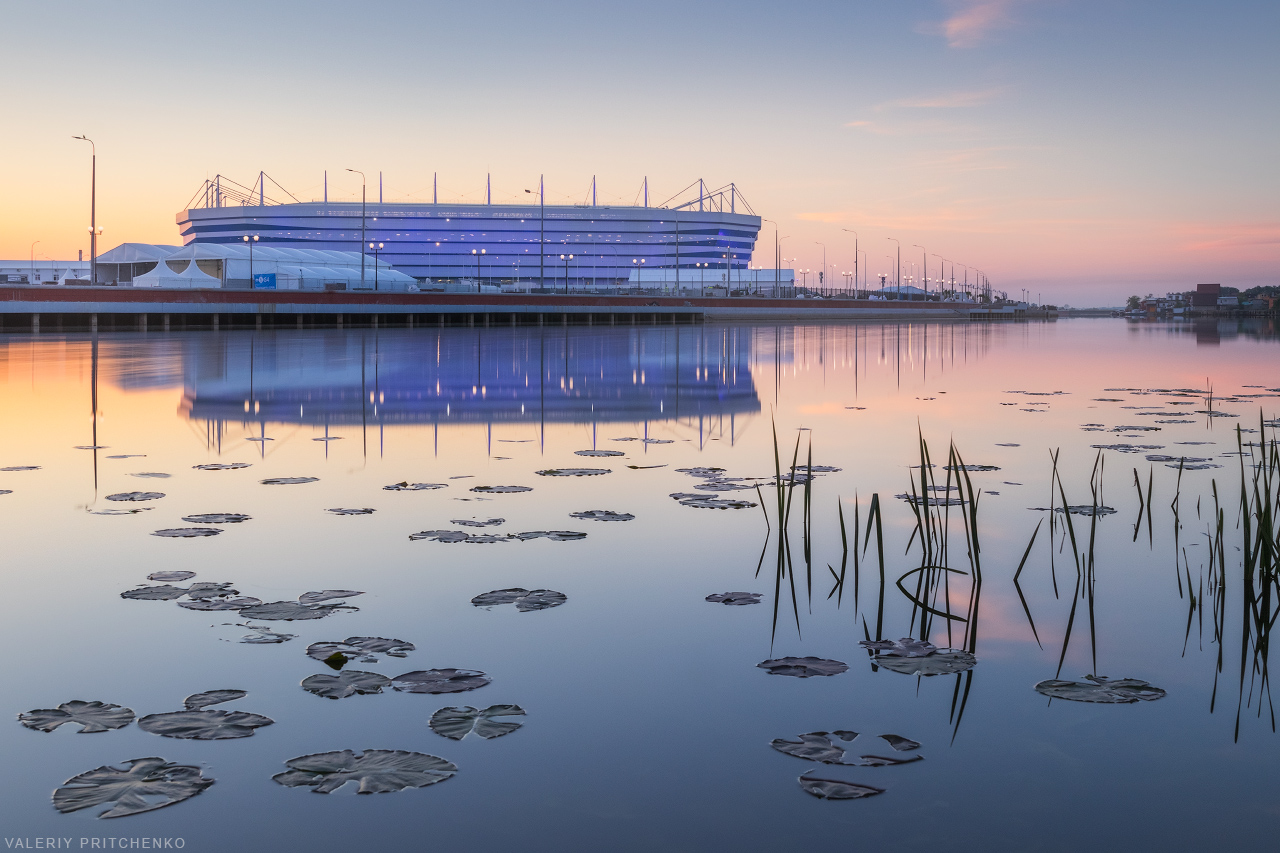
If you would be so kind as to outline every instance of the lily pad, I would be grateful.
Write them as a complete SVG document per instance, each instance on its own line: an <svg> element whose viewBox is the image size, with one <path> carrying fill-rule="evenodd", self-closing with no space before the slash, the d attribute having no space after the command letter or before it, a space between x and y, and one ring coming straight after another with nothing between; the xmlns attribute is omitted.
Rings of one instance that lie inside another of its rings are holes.
<svg viewBox="0 0 1280 853"><path fill-rule="evenodd" d="M261 484L268 485L280 485L303 484L315 482L320 478L314 477L281 477L277 478L270 478L260 481Z"/></svg>
<svg viewBox="0 0 1280 853"><path fill-rule="evenodd" d="M237 590L231 588L231 583L227 582L195 582L186 591L187 597L196 600L208 600L220 597L234 596L239 594Z"/></svg>
<svg viewBox="0 0 1280 853"><path fill-rule="evenodd" d="M406 481L382 487L384 490L410 491L425 490L433 490L446 488L448 484L422 483L410 483Z"/></svg>
<svg viewBox="0 0 1280 853"><path fill-rule="evenodd" d="M1163 445L1137 445L1126 443L1104 445L1102 444L1089 445L1093 449L1101 449L1124 453L1144 453L1148 451L1163 449Z"/></svg>
<svg viewBox="0 0 1280 853"><path fill-rule="evenodd" d="M574 451L575 455L587 457L620 457L625 455L625 452L612 450L581 450Z"/></svg>
<svg viewBox="0 0 1280 853"><path fill-rule="evenodd" d="M138 507L140 508L103 510L94 511L90 514L108 516L121 516L135 514L154 509L154 507ZM4 491L3 494L10 494L10 491Z"/></svg>
<svg viewBox="0 0 1280 853"><path fill-rule="evenodd" d="M214 536L219 534L223 531L215 528L195 527L190 527L186 528L179 528L163 529L155 531L150 535L166 538L198 538Z"/></svg>
<svg viewBox="0 0 1280 853"><path fill-rule="evenodd" d="M470 535L465 541L466 544L487 544L504 543L510 541L510 537L501 535L487 534L481 535Z"/></svg>
<svg viewBox="0 0 1280 853"><path fill-rule="evenodd" d="M839 467L826 465L794 465L791 470L800 472L823 473L830 473L841 472L843 469Z"/></svg>
<svg viewBox="0 0 1280 853"><path fill-rule="evenodd" d="M359 608L344 605L304 604L298 601L278 601L247 607L241 610L240 614L248 618L275 621L297 621L324 618L340 610L355 611Z"/></svg>
<svg viewBox="0 0 1280 853"><path fill-rule="evenodd" d="M950 465L944 466L944 470L953 471L958 471L962 470L968 472L988 472L1001 470L1000 466L973 464L968 464L964 465Z"/></svg>
<svg viewBox="0 0 1280 853"><path fill-rule="evenodd" d="M860 645L864 648L885 656L895 656L907 658L925 657L938 651L938 647L927 641L917 640L910 638L903 638L897 641L884 640L880 641L860 641Z"/></svg>
<svg viewBox="0 0 1280 853"><path fill-rule="evenodd" d="M372 508L330 508L325 511L333 514L342 516L363 515L370 515L376 511Z"/></svg>
<svg viewBox="0 0 1280 853"><path fill-rule="evenodd" d="M257 728L273 724L273 720L261 715L240 711L206 710L188 710L148 715L138 720L138 727L150 733L173 738L203 740L235 739L252 736Z"/></svg>
<svg viewBox="0 0 1280 853"><path fill-rule="evenodd" d="M160 571L151 573L146 577L149 580L166 583L185 581L196 576L196 572L186 571Z"/></svg>
<svg viewBox="0 0 1280 853"><path fill-rule="evenodd" d="M334 675L320 674L307 677L300 683L304 689L316 695L336 700L359 694L368 695L381 693L383 688L391 684L391 680L377 673L355 670L347 670Z"/></svg>
<svg viewBox="0 0 1280 853"><path fill-rule="evenodd" d="M531 531L511 534L511 538L523 541L540 538L544 538L553 541L575 541L587 538L587 533L572 531L556 530L558 531Z"/></svg>
<svg viewBox="0 0 1280 853"><path fill-rule="evenodd" d="M239 523L252 519L249 515L234 513L205 513L181 517L183 521L195 524L228 524Z"/></svg>
<svg viewBox="0 0 1280 853"><path fill-rule="evenodd" d="M275 439L271 437L249 437L244 440L252 442L261 442L274 441Z"/></svg>
<svg viewBox="0 0 1280 853"><path fill-rule="evenodd" d="M691 468L684 468L676 469L677 472L687 474L694 477L707 478L715 478L724 473L727 469L716 467L693 467Z"/></svg>
<svg viewBox="0 0 1280 853"><path fill-rule="evenodd" d="M244 597L201 599L190 601L178 601L178 606L186 609L200 611L224 611L241 610L246 608L263 604L262 599L248 596Z"/></svg>
<svg viewBox="0 0 1280 853"><path fill-rule="evenodd" d="M66 813L113 803L112 807L100 813L98 818L114 818L141 813L172 805L195 796L214 784L213 779L203 777L200 767L174 764L158 757L130 759L125 768L103 766L72 777L53 793L53 805L59 812Z"/></svg>
<svg viewBox="0 0 1280 853"><path fill-rule="evenodd" d="M117 455L110 455L105 458L110 459L119 459L138 458L142 458L146 456L146 454L119 454Z"/></svg>
<svg viewBox="0 0 1280 853"><path fill-rule="evenodd" d="M839 661L808 656L810 657L788 657L767 660L757 664L758 668L766 669L769 674L805 678L817 676L832 676L845 672L848 668L847 664Z"/></svg>
<svg viewBox="0 0 1280 853"><path fill-rule="evenodd" d="M962 650L941 649L925 657L902 657L890 655L878 655L873 658L873 664L889 670L908 675L925 676L947 675L967 671L977 664L976 658L971 654Z"/></svg>
<svg viewBox="0 0 1280 853"><path fill-rule="evenodd" d="M273 631L265 626L260 626L243 623L236 623L240 627L248 628L252 633L242 637L238 642L248 644L278 644L293 639L296 635Z"/></svg>
<svg viewBox="0 0 1280 853"><path fill-rule="evenodd" d="M14 492L12 490L2 489L0 489L0 495L6 495L11 494Z"/></svg>
<svg viewBox="0 0 1280 853"><path fill-rule="evenodd" d="M448 543L452 543L463 542L470 538L470 535L463 531L437 530L431 530L410 534L409 538L411 541L426 540L430 540Z"/></svg>
<svg viewBox="0 0 1280 853"><path fill-rule="evenodd" d="M884 789L846 781L804 775L797 778L802 790L811 795L820 799L833 800L840 800L859 799L884 793Z"/></svg>
<svg viewBox="0 0 1280 853"><path fill-rule="evenodd" d="M327 590L307 592L301 595L298 600L301 604L306 605L318 604L319 602L348 598L363 595L362 591L326 589Z"/></svg>
<svg viewBox="0 0 1280 853"><path fill-rule="evenodd" d="M910 739L893 734L882 734L879 737L889 743L892 748L897 751L911 751L917 749L920 745L920 743Z"/></svg>
<svg viewBox="0 0 1280 853"><path fill-rule="evenodd" d="M251 463L236 462L232 463L212 463L193 466L195 470L215 471L243 469L251 466Z"/></svg>
<svg viewBox="0 0 1280 853"><path fill-rule="evenodd" d="M349 637L343 642L316 642L307 647L306 653L309 657L327 664L334 669L340 670L344 665L352 660L357 660L363 663L377 663L377 655L384 654L388 656L402 658L416 648L413 644L400 640L375 637Z"/></svg>
<svg viewBox="0 0 1280 853"><path fill-rule="evenodd" d="M20 472L25 471L40 470L41 466L9 466L7 467L0 468L0 472Z"/></svg>
<svg viewBox="0 0 1280 853"><path fill-rule="evenodd" d="M937 507L952 506L959 506L963 505L967 502L960 497L938 496L923 496L903 493L894 496L895 498L906 501L912 505L917 507L922 506Z"/></svg>
<svg viewBox="0 0 1280 853"><path fill-rule="evenodd" d="M193 694L184 699L184 709L189 710L199 710L206 707L240 699L248 695L247 691L236 689L220 689Z"/></svg>
<svg viewBox="0 0 1280 853"><path fill-rule="evenodd" d="M549 609L564 604L567 600L567 596L560 592L544 589L527 590L522 588L511 588L489 592L474 597L470 602L477 607L485 607L508 604L515 604L517 611L533 611Z"/></svg>
<svg viewBox="0 0 1280 853"><path fill-rule="evenodd" d="M1042 681L1035 685L1035 691L1051 697L1083 702L1117 704L1131 704L1141 701L1152 701L1163 698L1167 692L1141 680L1124 678L1112 680L1106 677L1087 675L1085 682L1076 682L1053 679Z"/></svg>
<svg viewBox="0 0 1280 853"><path fill-rule="evenodd" d="M770 746L779 752L806 760L830 764L845 764L845 749L834 742L833 737L847 742L853 740L858 736L856 732L847 731L829 732L818 731L799 735L797 739L793 740L779 738L771 741Z"/></svg>
<svg viewBox="0 0 1280 853"><path fill-rule="evenodd" d="M166 479L171 477L170 474L158 472L140 472L136 473L132 473L128 476L151 479Z"/></svg>
<svg viewBox="0 0 1280 853"><path fill-rule="evenodd" d="M481 709L469 706L441 708L432 715L428 725L434 732L444 737L454 740L461 740L467 735L473 733L484 739L492 739L511 733L522 726L524 722L499 719L506 717L522 717L527 714L521 706L509 704L500 704Z"/></svg>
<svg viewBox="0 0 1280 853"><path fill-rule="evenodd" d="M563 477L571 477L596 476L611 473L611 469L595 468L565 468L561 469L547 469L534 472L540 476Z"/></svg>
<svg viewBox="0 0 1280 853"><path fill-rule="evenodd" d="M160 499L166 496L164 493L152 492L126 492L107 495L106 499L112 501L130 502L135 501L148 501Z"/></svg>
<svg viewBox="0 0 1280 853"><path fill-rule="evenodd" d="M760 603L763 594L743 592L725 592L725 593L706 595L705 600L709 602L720 603L727 605L743 605L756 604Z"/></svg>
<svg viewBox="0 0 1280 853"><path fill-rule="evenodd" d="M481 520L477 519L456 519L450 520L450 523L457 524L463 526L480 528L500 525L506 522L504 518L490 518Z"/></svg>
<svg viewBox="0 0 1280 853"><path fill-rule="evenodd" d="M132 710L118 705L94 701L71 700L53 709L39 709L19 714L17 719L26 727L48 733L67 723L75 723L81 726L78 733L97 733L122 728L134 720L135 715Z"/></svg>
<svg viewBox="0 0 1280 853"><path fill-rule="evenodd" d="M706 491L754 490L758 487L755 483L747 482L738 482L726 480L711 479L705 482L694 485L695 489Z"/></svg>
<svg viewBox="0 0 1280 853"><path fill-rule="evenodd" d="M1065 507L1057 507L1053 510L1060 513L1068 513L1089 517L1096 516L1101 517L1117 513L1117 510L1111 507L1103 505L1073 505ZM1029 509L1036 511L1049 511L1049 507L1034 507Z"/></svg>
<svg viewBox="0 0 1280 853"><path fill-rule="evenodd" d="M437 694L463 692L480 688L490 683L492 679L483 672L463 669L445 668L408 672L391 679L392 687L398 691L412 693Z"/></svg>
<svg viewBox="0 0 1280 853"><path fill-rule="evenodd" d="M76 446L72 449L85 450L93 450L108 449L108 446L96 445L84 445L80 446Z"/></svg>
<svg viewBox="0 0 1280 853"><path fill-rule="evenodd" d="M627 521L634 520L635 516L629 513L619 512L604 510L591 510L587 511L570 513L570 517L586 520L609 521Z"/></svg>
<svg viewBox="0 0 1280 853"><path fill-rule="evenodd" d="M279 784L290 787L311 787L315 793L329 794L351 781L358 783L358 794L384 793L423 787L443 781L457 773L457 766L439 757L411 751L369 749L358 755L350 750L346 750L300 756L284 762L291 769L271 777Z"/></svg>
<svg viewBox="0 0 1280 853"><path fill-rule="evenodd" d="M751 508L757 506L755 503L743 500L720 498L713 495L706 495L695 493L673 493L669 496L678 501L681 505L696 508L721 509L736 509Z"/></svg>
<svg viewBox="0 0 1280 853"><path fill-rule="evenodd" d="M316 437L311 439L312 441L323 442L327 442L335 440L342 440L343 436L326 436L324 437Z"/></svg>
<svg viewBox="0 0 1280 853"><path fill-rule="evenodd" d="M532 491L532 487L522 486L477 486L471 488L470 491L480 493L519 493Z"/></svg>
<svg viewBox="0 0 1280 853"><path fill-rule="evenodd" d="M185 595L189 590L167 584L143 586L121 593L120 597L133 600L174 600Z"/></svg>

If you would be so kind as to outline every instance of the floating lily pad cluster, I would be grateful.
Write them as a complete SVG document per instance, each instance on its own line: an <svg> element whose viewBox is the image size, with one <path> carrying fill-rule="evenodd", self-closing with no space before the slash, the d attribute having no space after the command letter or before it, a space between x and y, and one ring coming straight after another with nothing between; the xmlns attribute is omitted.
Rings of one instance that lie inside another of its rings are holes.
<svg viewBox="0 0 1280 853"><path fill-rule="evenodd" d="M587 510L589 511L576 512L570 513L570 517L586 520L605 521L630 521L635 519L634 515L629 513L606 510Z"/></svg>
<svg viewBox="0 0 1280 853"><path fill-rule="evenodd" d="M808 761L829 765L875 768L913 763L923 760L923 756L916 754L905 757L887 754L891 750L895 752L912 752L920 747L919 742L894 734L879 735L877 753L852 757L844 744L862 740L871 737L847 730L836 730L831 732L821 731L802 734L793 739L777 738L770 743L771 747L779 752ZM884 793L885 788L849 780L825 778L813 775L815 771L807 771L796 780L803 791L820 799L838 800L859 799ZM882 749L886 744L890 749Z"/></svg>
<svg viewBox="0 0 1280 853"><path fill-rule="evenodd" d="M571 531L531 531L501 535L493 534L471 534L464 531L452 530L427 530L409 535L410 541L427 540L449 543L489 544L514 541L526 541L542 538L558 541L572 541L586 538L586 533Z"/></svg>
<svg viewBox="0 0 1280 853"><path fill-rule="evenodd" d="M971 669L977 662L975 655L963 650L940 648L927 641L904 638L896 641L860 641L860 645L874 653L872 664L899 673L926 677L959 673Z"/></svg>
<svg viewBox="0 0 1280 853"><path fill-rule="evenodd" d="M528 590L521 588L511 588L496 590L476 596L470 600L475 607L489 607L508 604L514 604L517 610L523 612L549 609L563 604L568 600L564 594L553 590L543 589Z"/></svg>
<svg viewBox="0 0 1280 853"><path fill-rule="evenodd" d="M689 493L673 493L669 496L677 501L680 505L694 508L715 509L742 509L756 507L756 503L744 500L721 498L713 494Z"/></svg>
<svg viewBox="0 0 1280 853"><path fill-rule="evenodd" d="M1090 703L1121 704L1132 704L1142 701L1154 701L1164 697L1167 693L1163 689L1151 686L1148 682L1131 678L1111 679L1103 676L1087 675L1084 682L1076 682L1053 679L1042 681L1035 685L1035 690L1050 697Z"/></svg>
<svg viewBox="0 0 1280 853"><path fill-rule="evenodd" d="M705 597L705 601L727 605L747 605L760 603L763 595L759 593L737 592L727 592L709 595Z"/></svg>

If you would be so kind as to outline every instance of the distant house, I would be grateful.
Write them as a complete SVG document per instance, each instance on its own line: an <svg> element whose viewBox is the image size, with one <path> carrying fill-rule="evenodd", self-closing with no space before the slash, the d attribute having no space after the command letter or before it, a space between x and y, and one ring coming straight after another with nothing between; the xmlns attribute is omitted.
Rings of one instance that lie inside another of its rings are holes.
<svg viewBox="0 0 1280 853"><path fill-rule="evenodd" d="M1191 294L1192 304L1193 307L1215 307L1218 303L1217 301L1220 295L1221 287L1220 283L1202 283L1196 285L1196 291Z"/></svg>

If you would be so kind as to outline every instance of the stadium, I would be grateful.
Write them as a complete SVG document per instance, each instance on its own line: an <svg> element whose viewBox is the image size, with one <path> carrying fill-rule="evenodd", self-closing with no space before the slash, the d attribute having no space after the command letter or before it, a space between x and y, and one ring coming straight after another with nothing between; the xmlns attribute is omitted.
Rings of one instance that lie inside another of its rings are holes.
<svg viewBox="0 0 1280 853"><path fill-rule="evenodd" d="M609 289L639 283L712 284L723 286L757 278L748 271L761 223L733 183L712 191L700 180L660 206L502 204L301 202L285 191L291 202L267 196L268 175L262 174L251 188L219 176L206 182L176 219L184 244L243 244L245 236L256 236L259 249L300 249L364 253L432 289L458 284L468 288L562 291ZM536 201L542 191L529 193Z"/></svg>

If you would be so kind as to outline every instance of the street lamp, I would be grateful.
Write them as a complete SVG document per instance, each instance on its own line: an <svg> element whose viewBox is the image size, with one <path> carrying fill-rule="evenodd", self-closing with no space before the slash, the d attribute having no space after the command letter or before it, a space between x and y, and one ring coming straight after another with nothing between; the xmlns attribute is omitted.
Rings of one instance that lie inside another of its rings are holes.
<svg viewBox="0 0 1280 853"><path fill-rule="evenodd" d="M480 249L477 253L477 249L472 249L472 255L476 258L477 278L477 292L481 292L481 259L486 253L486 249Z"/></svg>
<svg viewBox="0 0 1280 853"><path fill-rule="evenodd" d="M361 258L361 287L363 287L365 280L365 257L363 249L363 245L365 242L365 235L366 222L365 218L366 202L366 179L363 171L348 168L347 171L360 174L362 178L362 196L361 219L361 237L360 244L362 245Z"/></svg>
<svg viewBox="0 0 1280 853"><path fill-rule="evenodd" d="M258 235L245 235L242 240L247 243L249 248L249 261L250 283L250 289L254 289L256 285L254 280L252 247L259 239Z"/></svg>
<svg viewBox="0 0 1280 853"><path fill-rule="evenodd" d="M921 248L923 253L922 276L922 282L924 286L924 297L927 302L928 295L927 259L928 255L927 250L922 246L918 244L913 244L913 247Z"/></svg>
<svg viewBox="0 0 1280 853"><path fill-rule="evenodd" d="M573 254L562 254L558 257L565 262L565 274L566 278L565 293L567 296L569 293L569 262L574 258Z"/></svg>
<svg viewBox="0 0 1280 853"><path fill-rule="evenodd" d="M825 279L825 271L827 270L826 259L826 248L825 244L815 241L815 244L823 247L823 267L819 274L819 284L822 285ZM820 286L820 292L824 289Z"/></svg>
<svg viewBox="0 0 1280 853"><path fill-rule="evenodd" d="M632 263L636 272L636 283L637 289L642 289L641 275L640 272L647 259L640 259L632 258Z"/></svg>
<svg viewBox="0 0 1280 853"><path fill-rule="evenodd" d="M885 238L894 241L897 246L897 256L895 278L895 286L898 292L899 299L901 295L901 258L900 243L897 238Z"/></svg>
<svg viewBox="0 0 1280 853"><path fill-rule="evenodd" d="M858 244L859 237L858 232L852 229L842 229L842 231L855 234L855 267L853 279L854 285L854 296L856 297L858 278L858 255L859 251Z"/></svg>
<svg viewBox="0 0 1280 853"><path fill-rule="evenodd" d="M84 135L72 138L88 142L91 146L92 157L91 176L91 222L89 229L91 236L91 275L90 284L97 285L96 268L96 244L97 236L101 233L96 226L96 144Z"/></svg>
<svg viewBox="0 0 1280 853"><path fill-rule="evenodd" d="M384 247L384 243L379 242L377 243L370 242L368 245L370 249L374 250L375 258L375 291L378 291L378 254Z"/></svg>
<svg viewBox="0 0 1280 853"><path fill-rule="evenodd" d="M545 204L544 177L540 175L538 196L540 208L540 233L539 272L540 276L539 283L540 290L545 288ZM531 190L525 188L524 193L533 194Z"/></svg>

